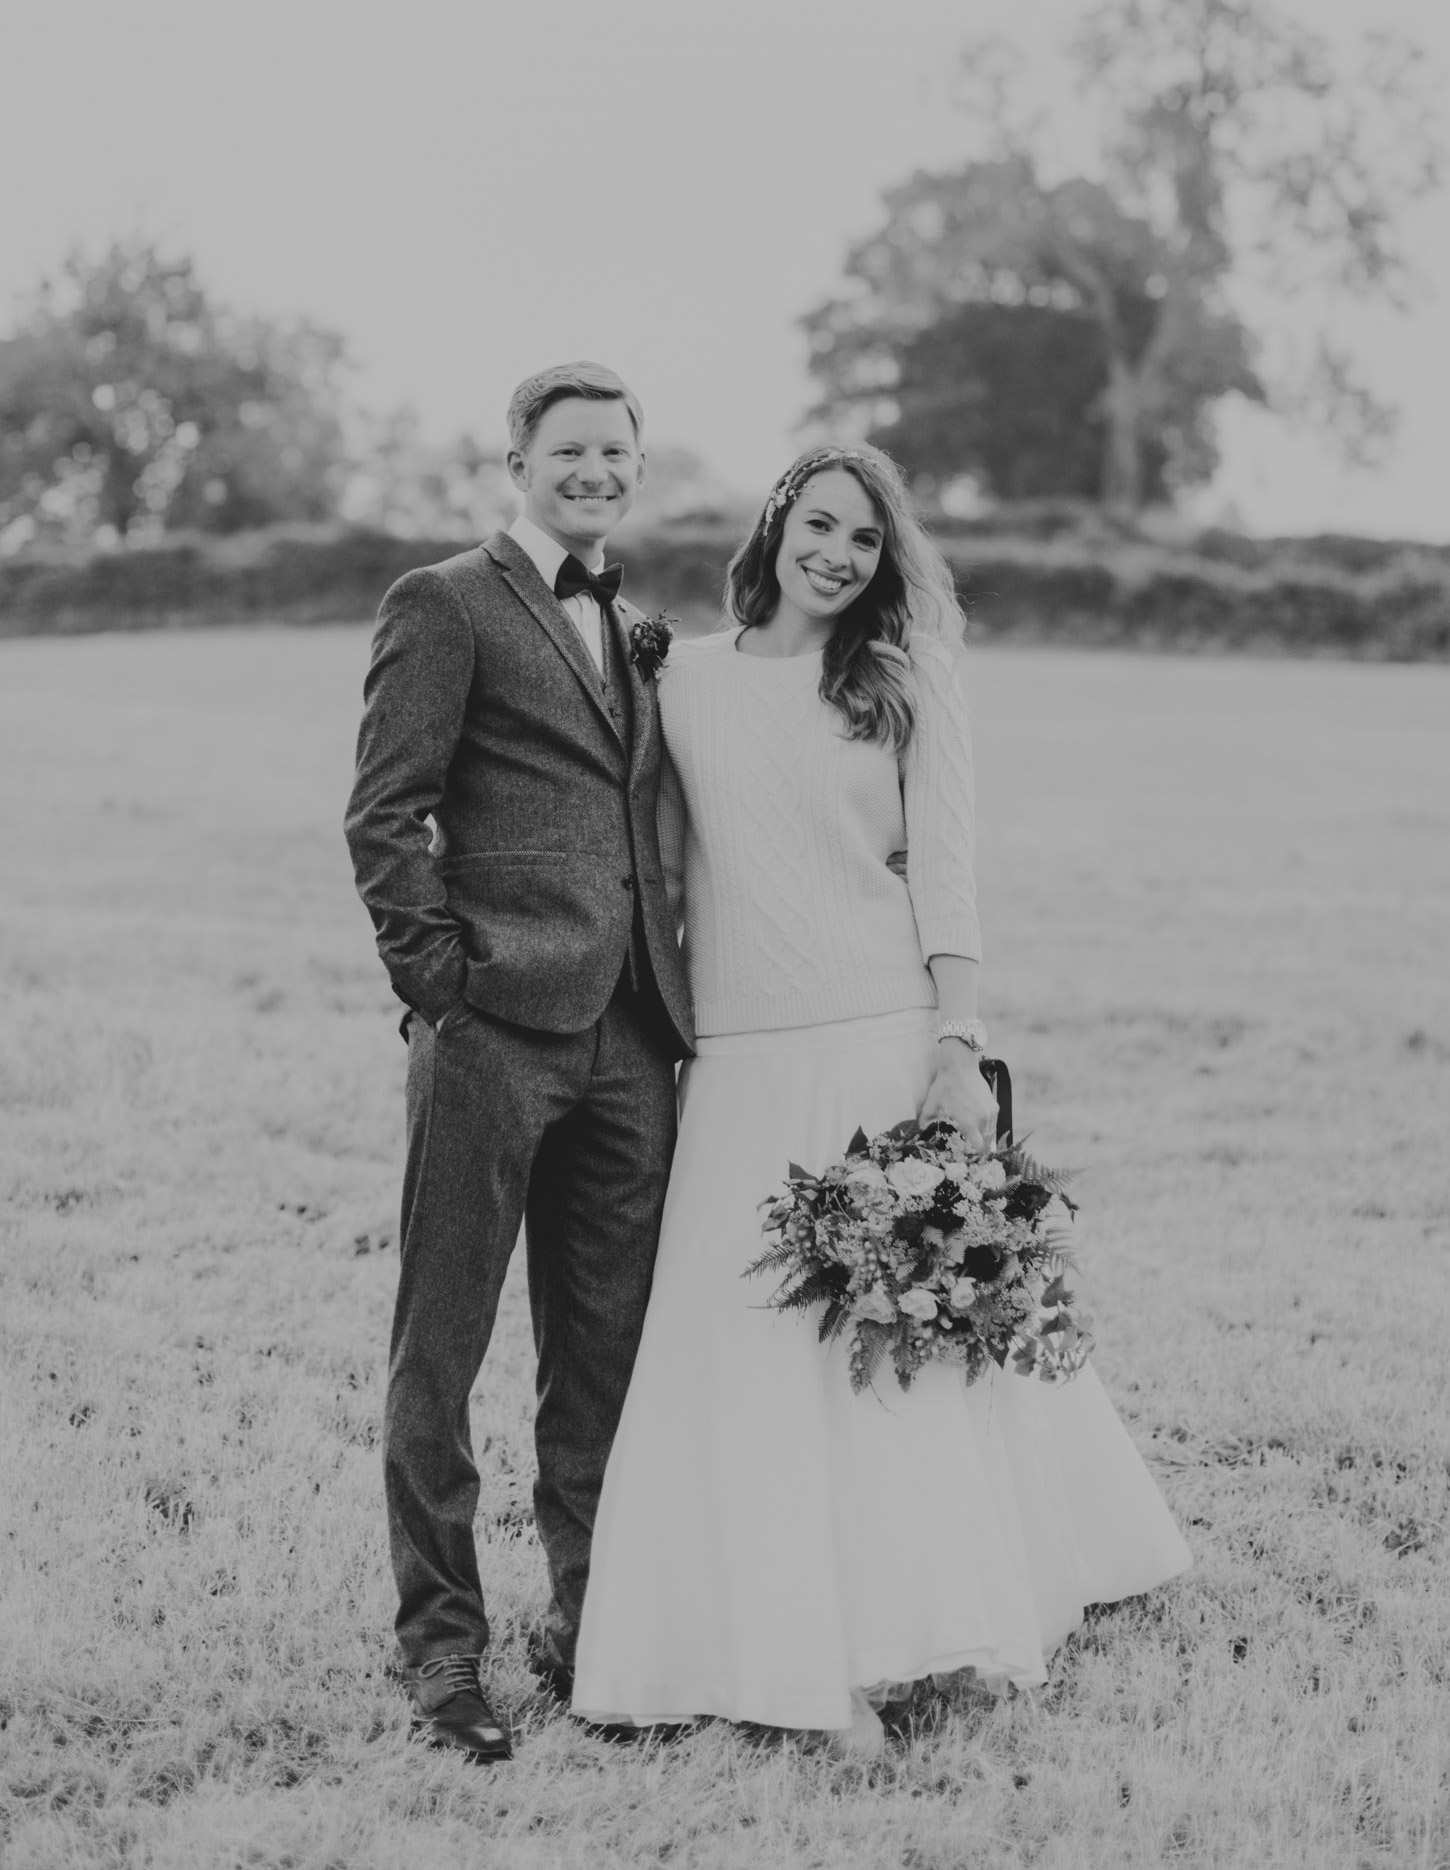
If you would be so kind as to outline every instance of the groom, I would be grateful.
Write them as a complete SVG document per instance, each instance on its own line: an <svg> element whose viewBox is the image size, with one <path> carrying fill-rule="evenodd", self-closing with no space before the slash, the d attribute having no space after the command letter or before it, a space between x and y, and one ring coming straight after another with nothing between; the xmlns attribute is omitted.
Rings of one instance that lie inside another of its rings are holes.
<svg viewBox="0 0 1450 1870"><path fill-rule="evenodd" d="M375 636L345 834L392 986L407 1008L407 1152L402 1201L401 1258L384 1425L384 1465L399 1657L421 1736L481 1761L511 1757L510 1732L489 1705L479 1667L489 1638L472 1532L480 1485L470 1436L469 1397L489 1342L506 1270L522 1221L537 1360L535 1519L549 1567L552 1600L531 1661L558 1693L568 1692L598 1496L643 1323L675 1130L674 1062L693 1045L689 997L662 876L655 817L662 744L654 685L634 664L617 567L603 568L603 541L629 510L644 474L641 406L614 372L585 363L555 367L522 383L509 403L509 473L523 496L523 515L480 547L402 577L384 596Z"/></svg>

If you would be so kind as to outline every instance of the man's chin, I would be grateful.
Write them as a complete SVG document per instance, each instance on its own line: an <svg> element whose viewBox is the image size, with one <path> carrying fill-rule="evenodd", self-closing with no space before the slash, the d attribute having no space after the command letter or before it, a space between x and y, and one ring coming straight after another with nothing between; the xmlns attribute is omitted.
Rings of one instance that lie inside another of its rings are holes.
<svg viewBox="0 0 1450 1870"><path fill-rule="evenodd" d="M605 541L623 514L615 510L607 514L599 514L587 517L570 511L539 514L526 514L539 528L567 550L587 557Z"/></svg>
<svg viewBox="0 0 1450 1870"><path fill-rule="evenodd" d="M576 539L599 541L606 538L625 515L622 503L615 502L606 507L595 509L581 509L567 508L559 517L560 529Z"/></svg>

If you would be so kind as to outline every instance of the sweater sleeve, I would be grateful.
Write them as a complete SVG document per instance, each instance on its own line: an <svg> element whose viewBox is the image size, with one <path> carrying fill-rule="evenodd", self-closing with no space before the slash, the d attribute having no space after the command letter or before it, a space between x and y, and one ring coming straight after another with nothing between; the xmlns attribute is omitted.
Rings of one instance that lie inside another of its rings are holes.
<svg viewBox="0 0 1450 1870"><path fill-rule="evenodd" d="M965 653L929 639L914 644L916 723L902 767L903 804L907 833L907 878L924 962L941 953L980 960L981 948L974 875L975 801L971 738L964 680Z"/></svg>

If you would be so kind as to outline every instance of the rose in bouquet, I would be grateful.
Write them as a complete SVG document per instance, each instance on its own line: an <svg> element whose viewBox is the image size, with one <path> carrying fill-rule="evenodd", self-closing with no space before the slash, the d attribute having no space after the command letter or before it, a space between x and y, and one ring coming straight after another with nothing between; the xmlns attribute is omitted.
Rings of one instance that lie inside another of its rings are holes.
<svg viewBox="0 0 1450 1870"><path fill-rule="evenodd" d="M768 1304L785 1312L823 1305L818 1331L823 1342L849 1332L852 1389L867 1388L888 1353L903 1390L932 1357L958 1361L971 1383L992 1363L1050 1381L1067 1379L1085 1363L1093 1343L1066 1281L1074 1269L1068 1231L1077 1206L1066 1193L1067 1174L1045 1168L1016 1146L975 1153L952 1124L907 1121L869 1140L859 1129L841 1159L816 1176L791 1163L784 1192L763 1202L768 1250L747 1269L747 1276L773 1272L782 1278Z"/></svg>

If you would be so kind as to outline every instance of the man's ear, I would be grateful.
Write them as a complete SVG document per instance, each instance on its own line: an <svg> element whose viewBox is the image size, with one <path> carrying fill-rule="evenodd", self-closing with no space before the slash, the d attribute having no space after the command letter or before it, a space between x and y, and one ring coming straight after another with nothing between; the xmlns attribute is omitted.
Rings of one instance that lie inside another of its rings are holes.
<svg viewBox="0 0 1450 1870"><path fill-rule="evenodd" d="M529 486L529 474L526 460L522 452L517 449L509 449L506 458L506 465L513 484L521 491L527 491Z"/></svg>
<svg viewBox="0 0 1450 1870"><path fill-rule="evenodd" d="M641 488L644 484L646 476L646 455L642 448L639 452L636 482L636 489Z"/></svg>

